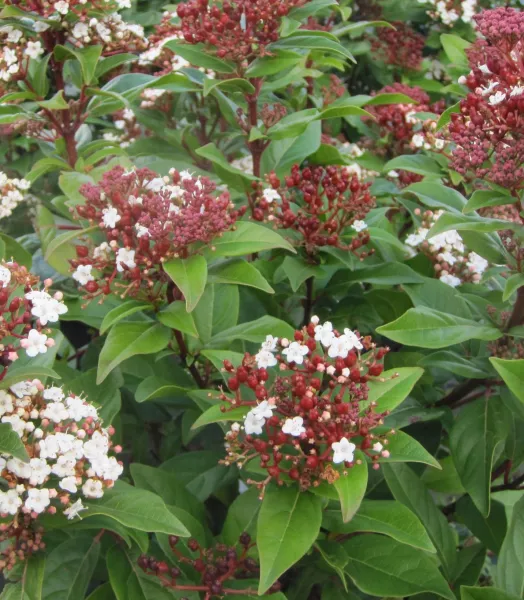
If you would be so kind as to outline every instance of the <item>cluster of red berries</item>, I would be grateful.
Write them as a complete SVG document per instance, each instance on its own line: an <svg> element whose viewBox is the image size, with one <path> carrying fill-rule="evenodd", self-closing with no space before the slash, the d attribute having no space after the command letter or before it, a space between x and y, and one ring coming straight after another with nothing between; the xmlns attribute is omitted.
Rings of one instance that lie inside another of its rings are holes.
<svg viewBox="0 0 524 600"><path fill-rule="evenodd" d="M254 212L254 218L261 220L268 214L268 220L274 223L275 227L294 231L299 235L294 237L293 243L303 247L309 255L315 254L320 247L329 246L350 251L363 258L373 251L362 252L362 247L369 242L370 237L362 220L375 205L375 198L369 191L371 184L362 182L352 170L346 167L330 166L326 167L316 166L302 168L295 164L283 182L272 172L268 178L272 189L264 191Z"/></svg>
<svg viewBox="0 0 524 600"><path fill-rule="evenodd" d="M150 169L139 169L126 172L119 166L105 173L99 185L87 184L80 189L87 203L75 208L76 216L98 226L107 240L95 247L92 242L76 246L77 258L70 262L75 270L73 276L87 292L89 298L102 294L111 294L114 286L120 288L121 294L135 296L142 291L151 301L163 294L169 279L163 270L163 263L170 258L187 258L231 228L246 209L234 210L228 191L215 195L216 185L205 177L193 177L188 171L170 170L170 177L160 177Z"/></svg>
<svg viewBox="0 0 524 600"><path fill-rule="evenodd" d="M372 49L376 57L383 61L387 64L402 69L407 69L416 70L420 69L423 58L423 49L425 44L425 40L423 36L412 29L410 26L403 22L392 22L393 28L381 28L376 36L370 38Z"/></svg>
<svg viewBox="0 0 524 600"><path fill-rule="evenodd" d="M258 465L268 473L263 481L248 481L263 491L271 479L281 485L287 482L297 481L303 491L324 481L332 484L341 474L336 465L349 468L368 457L377 469L379 458L390 456L385 447L390 431L383 427L387 412L376 412L377 403L368 401L368 382L379 377L383 371L382 360L390 348L377 348L369 337L360 338L359 334L348 329L339 334L328 321L320 326L316 316L307 326L295 332L294 341L268 336L256 356L246 354L240 366L236 368L228 361L224 361L224 369L229 375L228 386L232 394L220 393L224 413L242 407L249 409L242 424L234 423L226 436L227 456L223 464L236 464L249 470L249 461L258 460ZM362 453L361 458L353 454L358 448Z"/></svg>
<svg viewBox="0 0 524 600"><path fill-rule="evenodd" d="M36 525L34 518L29 514L24 514L20 513L17 518L8 523L0 524L0 541L4 547L1 553L0 564L0 572L7 571L11 571L14 567L23 563L34 553L45 549L46 544L43 540L44 532L44 528Z"/></svg>
<svg viewBox="0 0 524 600"><path fill-rule="evenodd" d="M372 114L378 127L378 134L381 138L378 143L373 144L373 150L389 158L400 155L413 152L414 148L412 142L414 135L420 135L423 139L432 128L433 121L427 123L417 118L416 113L428 113L440 114L445 108L444 100L432 103L427 93L420 88L399 83L383 87L377 94L402 94L413 99L414 103L400 103L371 106L367 106L366 110Z"/></svg>
<svg viewBox="0 0 524 600"><path fill-rule="evenodd" d="M304 3L305 0L235 0L210 5L208 0L191 0L178 5L177 14L181 21L181 30L185 41L192 44L203 43L215 47L217 57L228 59L241 63L265 54L267 45L280 39L278 31L283 17L287 15L291 9Z"/></svg>
<svg viewBox="0 0 524 600"><path fill-rule="evenodd" d="M522 68L524 20L524 13L510 8L499 8L485 11L475 17L478 30L484 38L478 40L467 52L471 70L468 76L462 78L458 81L468 87L470 92L460 103L460 112L452 115L448 130L450 139L455 145L451 162L451 167L466 178L488 180L506 188L517 191L524 183L524 73Z"/></svg>
<svg viewBox="0 0 524 600"><path fill-rule="evenodd" d="M203 548L196 539L189 539L187 546L190 556L185 555L183 550L178 548L179 537L173 535L169 536L169 544L176 560L182 568L170 567L167 563L145 555L140 556L138 563L141 569L147 574L156 576L166 588L183 591L204 592L207 600L228 596L231 591L228 587L228 582L259 577L259 564L249 555L249 551L255 546L247 532L240 534L238 546L230 546L220 543L210 548ZM200 583L192 585L177 583L183 576L184 566L188 566L198 573L200 579ZM277 580L265 594L270 595L280 590L280 584ZM241 590L247 595L256 594L255 590L250 588ZM237 585L232 593L239 595L240 590ZM196 558L192 558L194 554L198 554Z"/></svg>

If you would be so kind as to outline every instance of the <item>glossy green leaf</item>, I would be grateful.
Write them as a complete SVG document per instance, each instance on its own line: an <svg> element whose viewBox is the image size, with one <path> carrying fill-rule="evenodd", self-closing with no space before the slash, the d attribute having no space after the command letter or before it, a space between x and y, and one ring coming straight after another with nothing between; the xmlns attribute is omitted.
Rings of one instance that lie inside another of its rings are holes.
<svg viewBox="0 0 524 600"><path fill-rule="evenodd" d="M213 56L200 45L194 45L182 44L175 40L170 40L166 42L165 47L171 50L195 66L200 67L221 73L229 74L235 70L233 65L214 56Z"/></svg>
<svg viewBox="0 0 524 600"><path fill-rule="evenodd" d="M368 594L383 597L403 597L425 592L430 592L444 598L454 600L455 597L434 561L422 552L410 546L402 544L391 538L373 534L353 537L342 545L349 556L349 560L346 571L359 589Z"/></svg>
<svg viewBox="0 0 524 600"><path fill-rule="evenodd" d="M167 327L177 330L194 337L199 337L199 336L192 313L187 312L184 301L174 301L161 311L158 313L157 317L160 322Z"/></svg>
<svg viewBox="0 0 524 600"><path fill-rule="evenodd" d="M230 284L243 285L256 288L268 293L274 293L274 290L256 267L251 263L240 260L235 260L222 263L210 267L208 274L208 282L218 284Z"/></svg>
<svg viewBox="0 0 524 600"><path fill-rule="evenodd" d="M489 360L498 373L502 378L509 388L521 402L524 402L524 359L509 360L493 357L489 359Z"/></svg>
<svg viewBox="0 0 524 600"><path fill-rule="evenodd" d="M472 194L467 203L462 209L465 214L473 212L481 208L505 205L513 203L514 199L510 196L495 190L476 190Z"/></svg>
<svg viewBox="0 0 524 600"><path fill-rule="evenodd" d="M423 463L441 470L439 462L416 440L405 433L401 431L396 431L395 434L389 436L387 449L390 453L389 458L379 458L380 462L394 463L403 462L414 462Z"/></svg>
<svg viewBox="0 0 524 600"><path fill-rule="evenodd" d="M112 370L125 360L135 355L156 353L166 348L169 342L171 335L170 331L161 324L149 323L118 323L112 327L106 339L99 357L97 383L102 383Z"/></svg>
<svg viewBox="0 0 524 600"><path fill-rule="evenodd" d="M469 216L453 213L444 213L432 227L427 235L427 240L443 232L452 230L472 232L487 233L511 229L517 231L524 232L524 226L508 221L497 219L474 216Z"/></svg>
<svg viewBox="0 0 524 600"><path fill-rule="evenodd" d="M153 306L150 304L133 300L128 300L109 311L105 316L100 327L100 336L106 333L110 327L136 313L143 311L152 310Z"/></svg>
<svg viewBox="0 0 524 600"><path fill-rule="evenodd" d="M514 505L511 521L499 555L495 577L495 581L496 585L505 591L518 597L522 597L524 593L524 497L521 497L519 501Z"/></svg>
<svg viewBox="0 0 524 600"><path fill-rule="evenodd" d="M457 520L465 525L472 533L476 537L488 548L496 554L499 554L507 528L507 521L505 509L503 504L492 499L490 513L488 517L483 517L469 496L465 495L457 502L456 509L456 514Z"/></svg>
<svg viewBox="0 0 524 600"><path fill-rule="evenodd" d="M166 261L163 265L164 270L181 291L186 302L186 308L187 312L191 312L196 306L204 291L207 280L208 270L207 263L204 257L200 255L194 255L186 259L179 258Z"/></svg>
<svg viewBox="0 0 524 600"><path fill-rule="evenodd" d="M295 252L292 246L280 235L273 230L254 223L244 222L239 222L234 231L225 232L221 237L214 240L213 245L214 249L209 253L209 257L241 256L252 253L260 252L276 248L282 248L290 251Z"/></svg>
<svg viewBox="0 0 524 600"><path fill-rule="evenodd" d="M0 453L14 457L25 462L29 462L29 458L25 446L17 433L13 429L10 423L0 423Z"/></svg>
<svg viewBox="0 0 524 600"><path fill-rule="evenodd" d="M363 408L371 402L377 402L377 409L379 412L392 411L405 400L425 371L419 367L403 367L398 369L393 369L383 372L379 378L371 379L368 383L369 391L367 401L361 405Z"/></svg>
<svg viewBox="0 0 524 600"><path fill-rule="evenodd" d="M467 68L468 66L468 61L465 50L472 44L458 35L448 34L441 34L440 39L444 50L451 63L455 64L455 65Z"/></svg>
<svg viewBox="0 0 524 600"><path fill-rule="evenodd" d="M385 285L412 284L420 283L424 282L424 278L407 265L400 263L387 263L366 267L352 271L346 276L349 281L360 281L373 284Z"/></svg>
<svg viewBox="0 0 524 600"><path fill-rule="evenodd" d="M289 280L293 292L297 292L301 285L308 279L312 277L320 277L324 274L322 268L315 265L311 265L302 258L287 255L282 263L282 269Z"/></svg>
<svg viewBox="0 0 524 600"><path fill-rule="evenodd" d="M135 392L135 400L140 403L159 398L165 398L174 395L179 396L185 392L186 388L173 383L153 375L141 381Z"/></svg>
<svg viewBox="0 0 524 600"><path fill-rule="evenodd" d="M259 514L257 526L257 545L260 557L260 575L259 594L263 594L274 582L277 578L299 560L311 547L319 532L322 517L321 498L306 492L302 492L296 487L269 488L265 494Z"/></svg>
<svg viewBox="0 0 524 600"><path fill-rule="evenodd" d="M209 345L216 347L223 347L238 339L259 343L265 340L266 336L270 334L274 336L282 337L293 338L294 330L290 325L283 321L271 316L267 315L253 321L247 322L225 330L221 332L212 338Z"/></svg>
<svg viewBox="0 0 524 600"><path fill-rule="evenodd" d="M340 477L332 484L336 490L340 499L342 518L345 523L349 522L353 517L357 511L365 495L368 481L368 465L364 459L361 464L355 464L352 468L347 470L347 474L342 473Z"/></svg>
<svg viewBox="0 0 524 600"><path fill-rule="evenodd" d="M384 172L387 173L392 170L404 170L425 176L441 176L441 167L435 160L428 156L420 154L416 154L414 155L407 155L399 156L387 162L383 169Z"/></svg>
<svg viewBox="0 0 524 600"><path fill-rule="evenodd" d="M60 379L60 375L53 370L47 367L35 365L36 366L29 366L17 367L16 363L9 368L6 376L0 381L0 389L7 389L13 385L22 381L37 379L44 381L48 378L56 379Z"/></svg>

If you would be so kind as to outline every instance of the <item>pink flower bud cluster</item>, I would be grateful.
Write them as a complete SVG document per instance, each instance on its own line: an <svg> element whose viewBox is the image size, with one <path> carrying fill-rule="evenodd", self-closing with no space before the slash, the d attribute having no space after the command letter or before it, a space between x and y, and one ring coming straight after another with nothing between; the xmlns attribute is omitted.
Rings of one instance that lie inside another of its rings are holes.
<svg viewBox="0 0 524 600"><path fill-rule="evenodd" d="M0 220L10 216L15 208L26 199L26 193L30 186L30 184L27 180L15 178L11 179L4 172L0 171Z"/></svg>
<svg viewBox="0 0 524 600"><path fill-rule="evenodd" d="M454 230L447 231L428 238L428 234L431 228L445 211L434 212L427 209L422 215L422 224L415 232L408 235L405 241L407 245L424 253L432 261L436 276L443 282L455 288L465 282L479 283L484 272L489 266L488 261L473 251L468 251L460 234ZM416 213L420 214L418 208Z"/></svg>
<svg viewBox="0 0 524 600"><path fill-rule="evenodd" d="M418 87L412 87L398 82L380 89L376 94L402 94L413 99L413 103L366 106L365 109L373 115L376 121L369 126L378 126L378 134L381 138L379 143L373 145L373 149L391 158L403 154L416 152L422 149L442 149L444 142L435 138L436 121L432 119L423 120L417 117L417 113L433 113L438 115L446 108L443 101L431 103L428 94Z"/></svg>
<svg viewBox="0 0 524 600"><path fill-rule="evenodd" d="M181 21L181 29L184 39L191 44L203 43L215 48L217 57L241 63L252 60L257 56L266 55L266 46L279 39L278 31L283 17L287 15L292 8L304 4L304 0L236 0L210 4L208 0L191 0L178 5L177 14Z"/></svg>
<svg viewBox="0 0 524 600"><path fill-rule="evenodd" d="M52 283L51 279L45 280L43 289L39 289L39 278L31 274L25 267L13 262L6 263L2 262L0 266L0 381L6 376L9 366L20 357L18 353L23 349L28 357L33 358L40 354L46 353L49 348L54 346L54 341L50 336L52 331L45 327L50 323L57 323L61 314L67 313L67 307L62 300L62 292L56 292L53 296L48 292Z"/></svg>
<svg viewBox="0 0 524 600"><path fill-rule="evenodd" d="M87 184L80 189L87 203L75 208L77 218L88 220L91 225L98 225L107 240L99 245L77 245L77 258L71 261L74 270L73 277L86 291L89 298L102 294L110 294L118 288L121 295L136 296L141 291L152 301L164 292L164 284L170 281L162 266L165 261L172 258L185 258L197 252L202 245L210 245L214 239L231 228L246 209L234 210L228 191L215 196L216 185L205 177L194 177L187 171L179 172L172 168L169 176L162 177L148 169L139 169L126 172L122 167L116 167L105 173L99 185Z"/></svg>
<svg viewBox="0 0 524 600"><path fill-rule="evenodd" d="M262 489L272 479L279 483L298 481L302 489L317 486L323 481L332 483L340 477L341 469L350 468L367 457L378 470L378 459L390 456L386 447L390 432L382 422L388 412L377 412L377 403L368 401L368 382L380 377L383 370L382 360L389 349L376 347L369 337L362 338L358 333L346 328L342 334L328 322L320 325L318 317L313 317L308 326L295 332L293 341L268 335L256 356L245 355L241 366L236 368L228 361L224 362L225 371L229 373L228 386L232 394L221 393L224 413L242 407L249 409L242 424L234 423L226 436L227 456L224 463L249 467L249 462L256 459L260 467L267 471L267 478L260 482L251 482Z"/></svg>
<svg viewBox="0 0 524 600"><path fill-rule="evenodd" d="M27 531L35 527L33 521L42 513L54 514L60 512L70 519L80 516L80 512L86 510L81 500L101 498L105 489L112 487L123 471L123 467L114 456L108 456L113 428L103 429L96 408L84 399L73 394L66 395L60 387L45 387L36 379L32 381L23 381L11 386L10 391L0 390L0 422L9 424L19 437L27 454L27 460L4 453L0 457L1 476L7 483L7 491L0 491L0 515L3 521L1 528L0 540L10 542L2 551L4 559L0 565L7 568L13 567L13 558L20 558L20 550L25 554L30 554L33 547L20 533L22 528Z"/></svg>
<svg viewBox="0 0 524 600"><path fill-rule="evenodd" d="M363 183L351 167L342 167L330 166L326 167L314 166L302 168L295 164L283 183L272 172L268 178L271 187L261 191L258 207L254 211L254 219L262 220L267 214L267 220L274 223L276 228L292 230L298 234L298 238L294 236L293 243L303 247L309 255L315 254L321 246L330 246L350 251L363 258L371 252L363 253L362 249L370 240L365 222L362 220L375 205L375 199L369 192L370 183Z"/></svg>
<svg viewBox="0 0 524 600"><path fill-rule="evenodd" d="M380 28L375 36L370 38L371 45L375 56L389 65L402 69L419 70L423 59L423 49L425 44L425 40L423 36L415 31L405 23L400 21L391 22L394 28Z"/></svg>
<svg viewBox="0 0 524 600"><path fill-rule="evenodd" d="M460 113L452 114L448 130L449 139L456 145L452 154L451 167L469 180L476 179L488 180L511 190L520 189L524 182L524 73L523 69L524 43L524 13L507 7L484 11L475 17L478 30L485 39L479 39L467 52L471 69L470 74L458 80L471 91L460 103Z"/></svg>

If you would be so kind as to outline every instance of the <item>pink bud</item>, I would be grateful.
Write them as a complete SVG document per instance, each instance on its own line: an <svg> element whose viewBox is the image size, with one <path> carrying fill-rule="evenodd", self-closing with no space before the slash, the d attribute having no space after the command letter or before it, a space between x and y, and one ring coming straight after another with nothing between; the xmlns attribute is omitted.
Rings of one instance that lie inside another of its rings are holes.
<svg viewBox="0 0 524 600"><path fill-rule="evenodd" d="M55 340L51 338L48 338L45 343L46 346L50 348L54 346L55 344Z"/></svg>
<svg viewBox="0 0 524 600"><path fill-rule="evenodd" d="M42 426L45 427L49 426L50 421L48 420L50 419L44 418L41 423Z"/></svg>
<svg viewBox="0 0 524 600"><path fill-rule="evenodd" d="M49 490L49 495L52 499L53 498L57 497L58 493L56 489L52 488L50 489Z"/></svg>
<svg viewBox="0 0 524 600"><path fill-rule="evenodd" d="M381 453L381 454L384 458L388 458L390 456L390 452L387 450L383 450Z"/></svg>
<svg viewBox="0 0 524 600"><path fill-rule="evenodd" d="M59 291L54 294L54 298L59 301L63 299L63 293Z"/></svg>
<svg viewBox="0 0 524 600"><path fill-rule="evenodd" d="M44 281L44 285L46 288L50 287L53 283L52 279L50 278L46 278Z"/></svg>
<svg viewBox="0 0 524 600"><path fill-rule="evenodd" d="M29 346L29 341L27 339L24 339L20 340L20 346L25 349L26 348Z"/></svg>
<svg viewBox="0 0 524 600"><path fill-rule="evenodd" d="M47 510L48 513L51 514L56 514L57 510L56 507L52 506L50 506Z"/></svg>
<svg viewBox="0 0 524 600"><path fill-rule="evenodd" d="M376 470L377 470L381 467L380 466L378 463L374 463L373 465L373 469Z"/></svg>
<svg viewBox="0 0 524 600"><path fill-rule="evenodd" d="M121 453L122 451L122 446L120 445L118 445L114 447L114 452L117 453Z"/></svg>
<svg viewBox="0 0 524 600"><path fill-rule="evenodd" d="M12 351L14 352L8 352L8 360L12 362L16 361L19 358L17 352Z"/></svg>

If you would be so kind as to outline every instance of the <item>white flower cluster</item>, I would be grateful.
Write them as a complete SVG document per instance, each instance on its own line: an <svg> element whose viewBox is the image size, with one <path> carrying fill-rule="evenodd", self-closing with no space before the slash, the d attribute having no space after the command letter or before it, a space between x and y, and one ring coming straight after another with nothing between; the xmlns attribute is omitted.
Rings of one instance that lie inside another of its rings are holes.
<svg viewBox="0 0 524 600"><path fill-rule="evenodd" d="M140 107L145 109L154 107L158 99L164 96L169 91L162 88L146 88L141 94L142 101L141 102Z"/></svg>
<svg viewBox="0 0 524 600"><path fill-rule="evenodd" d="M428 12L434 19L439 20L446 25L451 25L460 19L465 23L470 23L472 20L477 8L477 0L464 0L460 2L445 0L417 0L422 4L431 4L432 8Z"/></svg>
<svg viewBox="0 0 524 600"><path fill-rule="evenodd" d="M242 171L247 174L252 175L253 173L253 160L252 155L247 155L240 158L236 159L231 162L231 166L237 169Z"/></svg>
<svg viewBox="0 0 524 600"><path fill-rule="evenodd" d="M441 281L455 288L466 281L478 283L489 265L488 261L474 252L468 252L461 236L456 230L446 231L427 239L430 228L436 223L444 211L432 212L428 210L425 214L425 223L414 232L407 236L405 243L412 248L422 249L434 260L436 273Z"/></svg>
<svg viewBox="0 0 524 600"><path fill-rule="evenodd" d="M0 80L7 82L11 80L13 76L20 72L20 62L23 58L28 59L28 58L37 59L44 51L40 41L27 40L24 36L24 31L8 25L0 27Z"/></svg>
<svg viewBox="0 0 524 600"><path fill-rule="evenodd" d="M143 26L124 21L119 13L111 13L99 19L93 17L86 21L77 21L71 29L70 33L73 43L80 45L102 42L105 44L111 44L120 45L124 43L130 45L135 45L142 48L146 41Z"/></svg>
<svg viewBox="0 0 524 600"><path fill-rule="evenodd" d="M8 178L6 174L0 171L0 219L11 216L14 209L26 198L26 194L23 193L29 189L30 184L27 180L14 178L12 179Z"/></svg>
<svg viewBox="0 0 524 600"><path fill-rule="evenodd" d="M10 388L10 393L0 389L0 422L9 423L25 445L29 458L28 463L5 453L0 456L0 471L9 484L9 490L0 494L0 512L3 517L21 512L30 514L34 517L45 511L54 514L59 507L70 520L84 509L81 496L73 502L72 496L81 494L85 499L102 498L105 488L111 487L124 469L114 456L108 457L111 430L102 429L96 408L80 397L73 395L68 396L58 387L45 388L39 380L19 382Z"/></svg>
<svg viewBox="0 0 524 600"><path fill-rule="evenodd" d="M491 106L497 106L506 100L515 97L524 95L524 81L515 82L515 85L509 87L504 91L495 89L500 85L500 81L491 81L484 87L478 87L474 90L476 94L483 97L488 97L488 101ZM478 64L478 69L485 75L489 77L492 73L487 65L488 64ZM465 85L467 81L467 76L462 76L457 80L460 84ZM520 59L513 50L511 56L517 63Z"/></svg>
<svg viewBox="0 0 524 600"><path fill-rule="evenodd" d="M141 131L136 122L136 116L133 110L129 108L125 108L118 114L118 118L114 119L114 125L119 133L111 132L107 132L103 134L103 138L108 141L117 143L122 148L126 148L136 141L136 134Z"/></svg>
<svg viewBox="0 0 524 600"><path fill-rule="evenodd" d="M164 52L164 47L167 42L171 40L176 40L183 39L183 35L175 35L163 39L158 43L152 46L138 56L138 64L141 66L151 65L160 58ZM171 71L175 72L183 68L186 68L192 66L189 62L180 56L170 52L171 56L169 56L169 63L162 63L162 67L166 69L168 64ZM167 59L167 55L163 57Z"/></svg>

